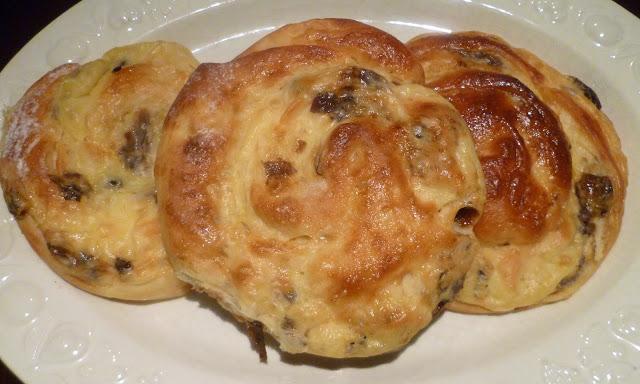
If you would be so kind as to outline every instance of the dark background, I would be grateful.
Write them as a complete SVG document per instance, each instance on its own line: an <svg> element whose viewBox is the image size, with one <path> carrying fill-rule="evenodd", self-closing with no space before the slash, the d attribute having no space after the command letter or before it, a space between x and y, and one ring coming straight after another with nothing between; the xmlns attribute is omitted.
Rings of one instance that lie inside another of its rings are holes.
<svg viewBox="0 0 640 384"><path fill-rule="evenodd" d="M0 22L0 68L4 68L10 59L38 32L59 15L78 2L77 0L29 0L15 1L0 0L0 15L2 15ZM0 384L20 384L13 374L0 361ZM615 1L640 18L640 0L617 0Z"/></svg>

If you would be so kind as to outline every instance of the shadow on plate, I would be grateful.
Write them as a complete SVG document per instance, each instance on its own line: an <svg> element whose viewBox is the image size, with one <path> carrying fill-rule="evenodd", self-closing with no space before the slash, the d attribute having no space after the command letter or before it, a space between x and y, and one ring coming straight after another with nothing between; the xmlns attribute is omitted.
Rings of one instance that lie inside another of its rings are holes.
<svg viewBox="0 0 640 384"><path fill-rule="evenodd" d="M405 350L413 345L420 336L443 316L441 311L427 327L419 332L405 347L398 351L376 356L361 358L346 358L342 359L317 356L305 353L299 354L291 354L280 350L277 341L265 332L265 343L270 351L272 358L278 352L281 362L291 365L305 365L327 370L336 370L346 368L366 368L383 365L390 363L397 359ZM193 292L186 296L187 300L197 302L200 307L211 311L221 319L226 322L232 323L240 333L247 335L247 346L255 350L251 345L247 332L247 328L230 313L220 306L217 301L203 293Z"/></svg>

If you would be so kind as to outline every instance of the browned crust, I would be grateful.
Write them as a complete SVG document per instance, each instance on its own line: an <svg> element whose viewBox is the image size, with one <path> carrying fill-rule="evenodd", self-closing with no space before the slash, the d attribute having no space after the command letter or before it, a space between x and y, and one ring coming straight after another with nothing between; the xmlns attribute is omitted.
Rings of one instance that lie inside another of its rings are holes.
<svg viewBox="0 0 640 384"><path fill-rule="evenodd" d="M123 300L139 301L160 300L174 298L182 296L190 290L186 285L180 283L173 275L173 271L169 268L164 272L164 278L155 278L151 282L140 285L129 285L125 286L115 285L110 285L100 286L88 284L83 280L76 277L67 270L51 253L48 249L46 241L42 233L32 218L28 215L17 222L22 232L29 243L39 256L50 268L67 282L72 285L85 291L98 296Z"/></svg>
<svg viewBox="0 0 640 384"><path fill-rule="evenodd" d="M46 211L56 210L62 213L67 209L74 211L77 206L66 206L68 198L62 193L51 174L56 172L60 162L56 162L51 170L47 150L58 139L51 136L50 118L58 112L54 99L63 81L79 75L79 64L66 64L51 71L34 83L12 110L7 119L7 131L4 137L3 153L0 159L0 182L9 205L16 197L25 205L25 209L14 213L16 221L29 243L43 261L55 272L70 284L95 295L123 300L158 300L181 296L189 290L188 286L175 278L172 268L164 258L159 263L148 263L144 257L137 261L134 273L122 272L125 277L120 281L120 270L110 261L89 254L90 265L80 267L78 253L66 248L65 234L59 234L63 242L51 244L51 232L58 229L52 226L42 225L42 216L30 210L36 198ZM72 253L73 263L69 264L67 257L56 256L52 250L53 245ZM145 43L149 49L166 49L164 43ZM122 76L131 78L130 67L118 71ZM115 84L116 93L127 93L121 86ZM147 232L153 235L155 228L149 228ZM155 257L157 253L149 252ZM99 275L101 279L92 278ZM66 154L56 154L61 157ZM161 245L158 241L158 250Z"/></svg>
<svg viewBox="0 0 640 384"><path fill-rule="evenodd" d="M224 152L231 134L231 121L226 125L207 121L211 114L200 112L227 106L226 100L232 98L236 90L250 86L259 86L261 82L274 82L292 72L303 68L307 70L318 64L345 63L344 59L339 57L335 51L315 46L294 46L273 48L247 55L225 64L202 63L193 74L176 99L165 121L164 132L158 151L159 157L156 163L155 174L160 206L160 217L163 230L168 227L167 221L181 224L171 230L179 235L165 236L165 245L170 254L183 255L184 250L201 242L214 247L218 236L212 224L216 222L215 209L205 193L206 186L216 180L217 170L224 160ZM177 126L206 127L208 123L216 124L218 129L214 134L205 130L198 132L194 130L188 134L191 138L187 141L174 137ZM162 159L170 159L183 165L178 169L168 170L169 162ZM170 195L189 197L184 199L167 198ZM178 260L173 259L174 266Z"/></svg>
<svg viewBox="0 0 640 384"><path fill-rule="evenodd" d="M450 100L467 121L472 122L469 126L476 143L476 147L487 180L487 200L484 213L474 228L475 233L482 242L495 244L508 243L529 243L540 238L546 229L545 222L555 215L552 209L552 194L557 200L566 201L571 191L571 161L568 143L553 112L543 103L521 82L510 76L488 72L470 70L442 78L428 85ZM534 162L542 163L550 176L545 186L533 174ZM522 106L512 103L515 96L521 100Z"/></svg>
<svg viewBox="0 0 640 384"><path fill-rule="evenodd" d="M359 62L364 63L370 62L377 67L381 64L389 70L393 80L420 82L424 81L424 74L420 65L405 45L394 37L378 29L356 21L347 19L329 18L325 19L315 19L286 25L267 35L246 49L239 57L258 51L280 46L299 45L315 45L340 51L356 56Z"/></svg>
<svg viewBox="0 0 640 384"><path fill-rule="evenodd" d="M613 171L610 176L616 192L611 209L601 224L604 229L602 258L598 260L588 260L581 265L578 273L573 281L545 298L542 302L527 307L559 301L568 298L582 286L596 270L613 245L619 233L624 207L624 201L628 182L627 161L621 149L619 137L610 121L581 90L571 78L562 74L526 50L513 48L505 41L499 37L478 32L462 32L451 35L430 35L418 36L407 43L409 47L419 60L429 63L431 55L447 50L453 52L460 51L470 53L485 63L476 65L473 70L481 70L514 76L534 90L544 103L555 111L561 111L570 115L580 131L580 135L588 139L596 149L599 161ZM449 309L460 312L479 313L510 312L501 310L492 311L479 306L460 302L453 302L448 305ZM469 69L460 69L452 64L448 77L459 76L460 72L468 73ZM437 84L441 83L441 79L431 78ZM574 174L573 182L581 176ZM584 169L577 172L589 172ZM458 63L461 68L466 66Z"/></svg>
<svg viewBox="0 0 640 384"><path fill-rule="evenodd" d="M459 209L482 205L483 185L466 126L449 103L416 82L411 70L403 76L394 62L374 61L356 45L349 48L331 43L307 45L307 38L281 40L282 46L264 46L224 64L203 64L196 70L176 100L166 120L155 169L161 225L166 247L179 277L212 295L238 318L261 321L286 351L311 353L334 357L368 356L398 349L430 321L434 307L451 296L452 287L465 272L473 245L468 235L459 233L453 219ZM346 102L365 105L369 97L375 111L343 118L331 114L331 105L324 104L323 97L343 89L353 93ZM300 139L309 144L299 148Z"/></svg>

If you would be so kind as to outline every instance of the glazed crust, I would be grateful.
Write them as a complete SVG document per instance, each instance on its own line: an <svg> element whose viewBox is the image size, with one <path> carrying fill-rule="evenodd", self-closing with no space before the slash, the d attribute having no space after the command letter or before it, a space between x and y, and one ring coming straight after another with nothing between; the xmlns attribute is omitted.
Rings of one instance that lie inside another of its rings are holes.
<svg viewBox="0 0 640 384"><path fill-rule="evenodd" d="M226 64L201 64L184 87L168 115L156 165L159 206L165 244L178 276L214 297L239 319L260 325L277 340L284 351L336 357L370 356L399 349L429 323L443 301L450 299L472 260L473 242L468 228L484 201L483 180L469 132L451 104L417 82L423 76L404 64L413 60L404 46L383 32L355 22L318 20L282 28L254 46L266 49L246 54ZM296 38L292 46L279 34L294 30L306 35L313 30L314 45ZM363 46L337 37L365 29L368 43ZM392 52L393 60L372 60L379 51ZM317 25L331 25L329 33Z"/></svg>
<svg viewBox="0 0 640 384"><path fill-rule="evenodd" d="M270 48L294 45L309 45L320 46L334 50L346 55L350 55L363 66L372 66L383 65L388 72L388 77L393 81L404 82L408 80L420 83L424 80L424 74L420 64L406 47L394 37L366 24L348 19L327 18L310 20L300 23L289 24L282 27L256 42L239 55L239 57Z"/></svg>
<svg viewBox="0 0 640 384"><path fill-rule="evenodd" d="M477 32L464 32L447 35L427 35L414 38L407 45L424 67L427 86L432 87L456 106L471 129L487 183L487 201L484 212L474 230L482 245L457 300L448 306L453 310L478 313L503 312L564 299L572 295L595 271L613 244L618 234L622 217L627 183L626 158L622 152L619 139L609 119L599 110L600 102L592 90L577 79L560 73L527 51L514 48L498 37Z"/></svg>
<svg viewBox="0 0 640 384"><path fill-rule="evenodd" d="M174 43L156 42L138 44L111 50L99 60L84 65L68 64L55 69L36 82L9 113L6 121L2 155L0 159L0 179L6 203L28 241L41 258L59 275L74 286L100 296L128 300L154 300L176 297L186 293L187 286L176 278L163 249L157 217L153 169L156 148L165 115L175 97L197 64L190 51Z"/></svg>

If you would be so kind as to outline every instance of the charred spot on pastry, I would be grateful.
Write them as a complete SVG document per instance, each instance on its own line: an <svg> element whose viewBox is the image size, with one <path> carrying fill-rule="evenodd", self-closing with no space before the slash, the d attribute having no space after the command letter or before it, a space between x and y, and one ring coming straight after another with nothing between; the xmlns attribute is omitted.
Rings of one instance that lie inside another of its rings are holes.
<svg viewBox="0 0 640 384"><path fill-rule="evenodd" d="M124 60L117 65L117 66L112 69L112 73L116 73L118 72L126 65L126 61Z"/></svg>
<svg viewBox="0 0 640 384"><path fill-rule="evenodd" d="M348 82L352 84L356 82L360 82L360 84L367 86L386 84L387 80L382 76L374 71L354 66L341 71L340 76L342 81Z"/></svg>
<svg viewBox="0 0 640 384"><path fill-rule="evenodd" d="M28 205L26 201L17 191L10 189L3 191L4 198L9 212L18 220L22 219L27 214L28 210Z"/></svg>
<svg viewBox="0 0 640 384"><path fill-rule="evenodd" d="M595 91L578 78L573 76L569 76L576 86L582 91L583 95L589 99L598 109L602 108L601 102Z"/></svg>
<svg viewBox="0 0 640 384"><path fill-rule="evenodd" d="M285 293L284 294L285 299L290 303L294 303L295 302L297 298L297 294L295 290L291 289L292 290L289 290Z"/></svg>
<svg viewBox="0 0 640 384"><path fill-rule="evenodd" d="M266 178L266 183L268 187L274 190L280 188L288 176L289 177L297 172L291 163L285 160L279 159L270 161L264 161L263 165Z"/></svg>
<svg viewBox="0 0 640 384"><path fill-rule="evenodd" d="M333 120L340 121L349 117L356 107L356 101L353 92L350 88L344 88L337 92L322 92L317 95L312 102L310 111L313 113L327 113Z"/></svg>
<svg viewBox="0 0 640 384"><path fill-rule="evenodd" d="M117 257L115 261L114 265L119 274L123 275L131 273L133 269L133 265L132 265L131 261L118 257Z"/></svg>
<svg viewBox="0 0 640 384"><path fill-rule="evenodd" d="M503 64L501 59L495 56L485 52L481 51L476 51L461 49L457 49L456 52L462 56L471 60L494 67L501 67Z"/></svg>
<svg viewBox="0 0 640 384"><path fill-rule="evenodd" d="M126 168L130 170L136 170L145 162L150 145L148 131L150 124L150 116L148 111L143 109L138 112L133 128L125 133L125 143L119 150L119 154Z"/></svg>
<svg viewBox="0 0 640 384"><path fill-rule="evenodd" d="M252 346L257 352L259 356L260 362L265 363L267 362L267 355L265 343L264 332L262 323L258 321L250 321L246 323L248 333Z"/></svg>
<svg viewBox="0 0 640 384"><path fill-rule="evenodd" d="M106 185L107 188L109 189L116 190L122 188L123 184L122 180L114 178L107 180Z"/></svg>
<svg viewBox="0 0 640 384"><path fill-rule="evenodd" d="M605 216L610 210L614 192L613 185L609 177L585 173L575 185L575 192L580 205L580 209L578 214L578 218L581 224L581 232L586 235L592 235L596 226L592 223L593 218Z"/></svg>
<svg viewBox="0 0 640 384"><path fill-rule="evenodd" d="M284 330L289 330L287 331L295 330L296 326L294 321L290 318L286 316L285 316L281 324L281 328Z"/></svg>
<svg viewBox="0 0 640 384"><path fill-rule="evenodd" d="M62 195L65 200L78 202L81 201L82 197L92 191L92 188L90 184L83 175L75 172L66 172L61 175L50 175L49 177L51 181L57 185Z"/></svg>
<svg viewBox="0 0 640 384"><path fill-rule="evenodd" d="M475 208L471 207L464 207L459 209L456 214L454 220L456 224L462 227L466 227L474 224L479 216L479 212Z"/></svg>

